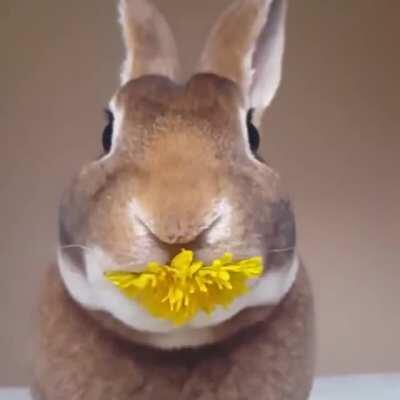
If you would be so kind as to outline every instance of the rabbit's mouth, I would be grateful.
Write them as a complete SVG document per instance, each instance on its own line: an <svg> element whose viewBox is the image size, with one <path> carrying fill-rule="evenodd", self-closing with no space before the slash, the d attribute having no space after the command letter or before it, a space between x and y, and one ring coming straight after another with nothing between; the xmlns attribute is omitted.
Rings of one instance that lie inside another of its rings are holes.
<svg viewBox="0 0 400 400"><path fill-rule="evenodd" d="M294 256L287 264L279 268L273 268L260 278L254 281L249 292L239 297L227 308L219 307L210 315L199 313L184 327L179 327L168 321L153 317L135 301L127 298L111 283L105 277L103 272L116 262L99 247L91 247L84 251L85 271L74 264L73 260L60 249L58 263L61 275L67 290L74 300L90 311L99 311L104 312L133 330L151 333L173 335L183 331L203 329L219 325L230 319L246 308L263 305L274 305L279 303L291 288L296 278L299 266L298 258Z"/></svg>

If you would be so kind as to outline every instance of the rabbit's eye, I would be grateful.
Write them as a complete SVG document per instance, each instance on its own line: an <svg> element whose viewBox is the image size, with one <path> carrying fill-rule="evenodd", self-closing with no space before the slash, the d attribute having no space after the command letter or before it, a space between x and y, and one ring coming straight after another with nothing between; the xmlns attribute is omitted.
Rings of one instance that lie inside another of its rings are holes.
<svg viewBox="0 0 400 400"><path fill-rule="evenodd" d="M104 129L102 137L102 142L103 148L105 153L108 153L110 150L112 145L113 127L114 117L112 113L109 109L105 109L105 114L107 123L106 127Z"/></svg>
<svg viewBox="0 0 400 400"><path fill-rule="evenodd" d="M252 109L248 111L246 120L248 133L248 137L251 151L254 153L256 153L259 147L260 143L260 136L258 130L253 123L252 120L254 109Z"/></svg>

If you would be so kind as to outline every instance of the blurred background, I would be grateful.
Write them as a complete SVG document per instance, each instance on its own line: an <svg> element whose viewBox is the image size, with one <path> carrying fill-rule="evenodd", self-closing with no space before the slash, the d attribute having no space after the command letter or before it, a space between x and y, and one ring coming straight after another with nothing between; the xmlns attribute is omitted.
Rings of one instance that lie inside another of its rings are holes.
<svg viewBox="0 0 400 400"><path fill-rule="evenodd" d="M400 133L399 129L400 57L400 2L396 0L307 0L291 2L288 21L288 35L283 82L277 98L265 116L262 154L280 171L295 204L301 252L314 282L319 334L318 374L400 371L400 189L398 175L400 171ZM34 316L40 281L46 266L55 258L56 210L62 189L81 164L99 154L104 123L102 110L117 87L123 52L114 1L72 0L65 2L49 0L28 1L0 0L0 219L1 223L0 240L0 385L24 384L28 382ZM169 21L176 36L187 74L194 67L208 31L216 17L231 2L227 0L157 0L157 4Z"/></svg>

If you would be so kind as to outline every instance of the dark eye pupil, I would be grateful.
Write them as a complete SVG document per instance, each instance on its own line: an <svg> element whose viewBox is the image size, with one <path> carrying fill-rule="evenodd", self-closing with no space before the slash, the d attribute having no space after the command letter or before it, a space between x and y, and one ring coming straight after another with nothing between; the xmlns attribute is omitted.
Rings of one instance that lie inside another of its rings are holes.
<svg viewBox="0 0 400 400"><path fill-rule="evenodd" d="M252 121L254 110L255 109L252 109L248 111L246 121L247 125L249 142L251 151L254 153L256 153L260 145L260 136L258 131Z"/></svg>
<svg viewBox="0 0 400 400"><path fill-rule="evenodd" d="M110 150L112 145L113 127L114 118L112 113L110 110L106 110L105 113L107 121L107 125L104 129L102 137L102 143L105 153L108 153Z"/></svg>

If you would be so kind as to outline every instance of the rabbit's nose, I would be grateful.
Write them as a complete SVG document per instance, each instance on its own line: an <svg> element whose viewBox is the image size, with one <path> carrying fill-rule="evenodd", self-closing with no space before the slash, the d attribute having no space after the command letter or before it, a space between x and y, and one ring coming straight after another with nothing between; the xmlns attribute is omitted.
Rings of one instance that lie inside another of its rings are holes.
<svg viewBox="0 0 400 400"><path fill-rule="evenodd" d="M213 219L209 217L199 219L191 217L184 218L180 218L175 215L170 216L161 216L153 222L150 226L146 226L158 240L167 244L186 244L194 241L206 231L207 231L213 222Z"/></svg>
<svg viewBox="0 0 400 400"><path fill-rule="evenodd" d="M166 207L152 211L143 207L135 201L132 201L130 209L130 215L134 224L141 224L148 232L161 242L171 245L186 244L193 242L202 235L206 236L220 217L219 209L201 209L200 206L187 208L175 206L176 207Z"/></svg>
<svg viewBox="0 0 400 400"><path fill-rule="evenodd" d="M170 244L184 244L195 240L197 236L201 233L201 229L191 225L183 224L178 220L168 220L170 221L160 224L157 230L157 237L163 242Z"/></svg>

